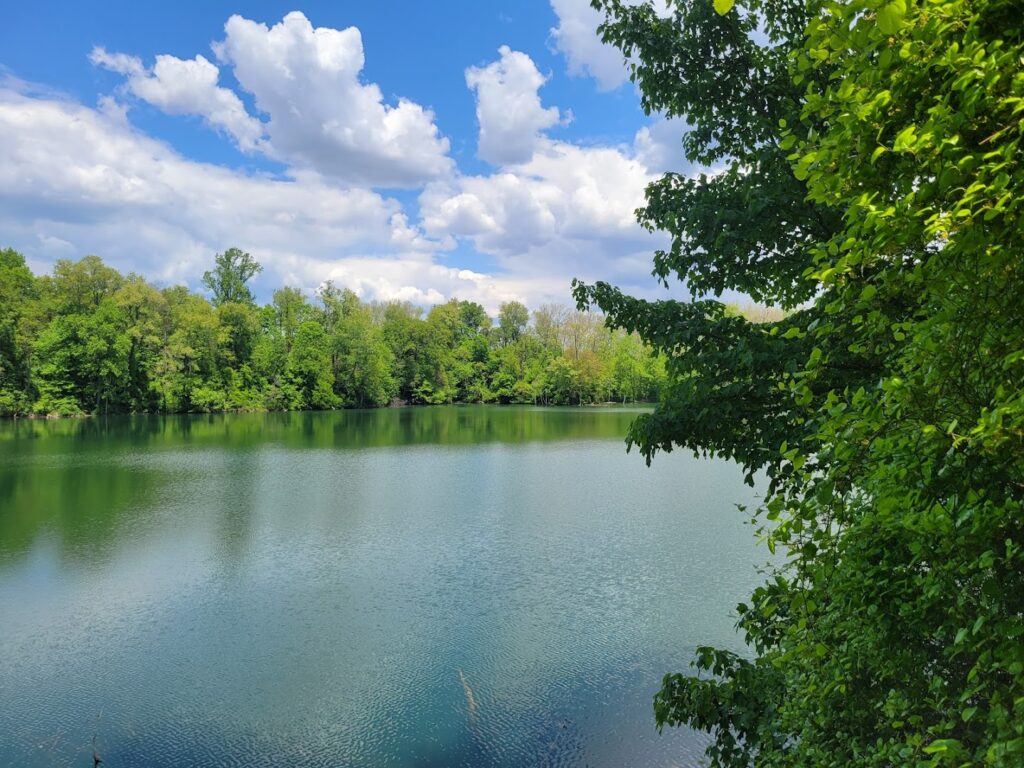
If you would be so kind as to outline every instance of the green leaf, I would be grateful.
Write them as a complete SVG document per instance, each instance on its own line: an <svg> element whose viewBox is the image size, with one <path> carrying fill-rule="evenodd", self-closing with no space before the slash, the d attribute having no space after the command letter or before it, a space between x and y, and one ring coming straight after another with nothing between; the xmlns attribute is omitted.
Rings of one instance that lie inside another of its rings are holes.
<svg viewBox="0 0 1024 768"><path fill-rule="evenodd" d="M901 27L907 11L907 7L906 0L894 0L881 7L877 14L877 18L878 24L883 33L890 35L895 34Z"/></svg>
<svg viewBox="0 0 1024 768"><path fill-rule="evenodd" d="M713 5L716 12L720 15L725 15L732 9L735 3L735 0L713 0Z"/></svg>
<svg viewBox="0 0 1024 768"><path fill-rule="evenodd" d="M955 739L939 739L924 747L923 751L928 754L932 754L943 753L956 748L960 747L960 741Z"/></svg>
<svg viewBox="0 0 1024 768"><path fill-rule="evenodd" d="M912 124L903 129L896 137L893 146L893 151L898 152L909 151L916 139L916 127Z"/></svg>

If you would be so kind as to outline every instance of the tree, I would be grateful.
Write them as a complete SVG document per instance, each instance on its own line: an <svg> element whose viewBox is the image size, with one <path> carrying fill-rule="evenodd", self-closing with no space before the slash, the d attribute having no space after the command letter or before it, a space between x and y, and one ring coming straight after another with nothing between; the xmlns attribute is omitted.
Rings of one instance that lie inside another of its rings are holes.
<svg viewBox="0 0 1024 768"><path fill-rule="evenodd" d="M124 279L118 271L104 264L98 255L88 255L76 262L63 259L57 261L53 270L53 276L43 281L48 293L52 308L60 312L67 313L87 314L98 307L104 298L110 296L121 287Z"/></svg>
<svg viewBox="0 0 1024 768"><path fill-rule="evenodd" d="M329 334L333 332L336 326L342 319L359 310L362 304L357 294L349 289L340 289L334 285L333 281L327 280L318 290L316 294L321 303L322 323Z"/></svg>
<svg viewBox="0 0 1024 768"><path fill-rule="evenodd" d="M340 322L334 332L333 347L337 363L337 379L336 390L346 405L358 407L379 407L387 404L396 393L396 386L392 373L394 366L394 356L387 344L381 329L372 324L369 310L365 306L353 310Z"/></svg>
<svg viewBox="0 0 1024 768"><path fill-rule="evenodd" d="M35 339L32 371L39 397L33 407L38 412L65 414L88 412L109 412L112 404L116 410L126 398L131 387L128 366L132 345L127 333L127 319L116 297L126 281L117 271L107 266L96 256L87 256L76 263L61 259L55 264L53 277L41 282L43 311L39 313L50 318Z"/></svg>
<svg viewBox="0 0 1024 768"><path fill-rule="evenodd" d="M533 312L534 329L539 339L548 349L561 353L562 349L561 340L563 326L569 313L567 307L551 304L545 304Z"/></svg>
<svg viewBox="0 0 1024 768"><path fill-rule="evenodd" d="M81 315L56 316L38 335L34 341L32 376L38 395L32 409L37 412L69 415L82 413L84 406L84 377L77 364L84 359L82 341L85 334Z"/></svg>
<svg viewBox="0 0 1024 768"><path fill-rule="evenodd" d="M294 335L298 327L305 319L310 308L301 290L286 286L274 291L272 303L275 310L278 326L284 337L286 349L290 350Z"/></svg>
<svg viewBox="0 0 1024 768"><path fill-rule="evenodd" d="M234 302L224 302L217 309L218 322L222 330L223 348L222 355L225 366L236 367L245 364L251 359L254 346L260 334L260 310L250 304Z"/></svg>
<svg viewBox="0 0 1024 768"><path fill-rule="evenodd" d="M683 146L691 161L724 164L724 172L691 180L669 175L650 187L641 221L671 233L671 248L655 255L655 271L663 281L674 275L705 296L731 289L793 312L781 319L753 323L706 296L690 304L638 301L605 284L575 286L580 304L597 303L613 325L635 331L667 357L668 386L655 413L634 425L629 438L648 456L678 446L735 459L769 476L767 501L759 511L768 545L787 556L768 581L737 609L753 658L700 648L694 666L711 677L667 676L654 704L658 725L686 724L714 735L707 755L715 766L1019 765L1024 751L1024 401L1019 384L1024 363L1022 224L1024 79L1019 72L1024 39L1014 4L997 0L899 0L788 4L752 0L719 17L708 2L673 3L671 18L608 0L603 35L635 58L634 76L648 108L686 117L693 127Z"/></svg>
<svg viewBox="0 0 1024 768"><path fill-rule="evenodd" d="M163 350L157 369L156 389L168 410L222 410L225 401L217 375L218 350L222 342L222 332L216 312L205 299L182 288L175 288L164 291L173 329Z"/></svg>
<svg viewBox="0 0 1024 768"><path fill-rule="evenodd" d="M25 413L30 409L31 393L31 373L26 341L25 316L29 303L36 297L36 282L22 255L12 249L1 249L0 254L0 416L4 415Z"/></svg>
<svg viewBox="0 0 1024 768"><path fill-rule="evenodd" d="M215 266L213 270L205 272L203 276L203 283L213 296L213 304L218 307L226 302L253 303L253 298L247 284L250 279L262 271L262 266L252 258L250 254L237 248L229 248L223 253L215 255Z"/></svg>
<svg viewBox="0 0 1024 768"><path fill-rule="evenodd" d="M114 294L113 300L118 308L122 324L119 332L124 337L122 344L126 345L126 378L124 382L124 400L113 403L114 408L126 407L134 411L147 410L156 405L149 382L154 367L159 357L161 345L169 320L166 302L162 294L137 275L129 274L122 287Z"/></svg>
<svg viewBox="0 0 1024 768"><path fill-rule="evenodd" d="M397 302L364 304L354 292L325 282L317 292L319 306L311 306L298 288L276 289L270 304L259 307L251 300L218 299L218 304L181 286L158 290L138 275L123 276L94 256L56 263L52 275L35 278L19 253L0 250L0 415L138 412L207 412L383 406L397 397L417 403L480 402L592 402L618 392L613 370L614 337L594 316L551 308L539 310L536 330L525 327L528 312L520 305L505 305L505 339L494 329L485 309L477 303L454 299L432 308L425 318L421 307ZM644 369L656 361L647 347L636 345L636 364ZM562 337L572 340L573 361L561 367L551 362L563 358Z"/></svg>
<svg viewBox="0 0 1024 768"><path fill-rule="evenodd" d="M422 310L408 303L390 302L384 306L381 327L383 338L393 356L393 374L398 390L398 396L405 400L411 400L416 387L418 375L418 327L423 324L420 318Z"/></svg>
<svg viewBox="0 0 1024 768"><path fill-rule="evenodd" d="M611 374L613 390L624 402L644 398L650 390L650 381L652 374L650 367L646 365L645 352L639 339L633 334L620 334L615 339Z"/></svg>
<svg viewBox="0 0 1024 768"><path fill-rule="evenodd" d="M503 345L514 343L523 334L529 321L529 310L520 302L513 301L504 303L500 306L498 324L499 342Z"/></svg>
<svg viewBox="0 0 1024 768"><path fill-rule="evenodd" d="M333 392L334 376L331 366L330 342L323 328L319 323L306 320L297 327L289 356L289 371L302 397L302 404L298 406L319 409L336 407L340 402Z"/></svg>

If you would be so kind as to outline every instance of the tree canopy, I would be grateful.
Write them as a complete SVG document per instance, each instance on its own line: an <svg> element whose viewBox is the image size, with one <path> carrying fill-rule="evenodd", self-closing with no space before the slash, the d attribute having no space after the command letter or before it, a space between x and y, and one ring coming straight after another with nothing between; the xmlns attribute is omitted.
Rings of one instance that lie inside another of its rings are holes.
<svg viewBox="0 0 1024 768"><path fill-rule="evenodd" d="M628 439L648 457L678 447L734 459L768 478L766 499L756 515L767 543L783 560L738 612L749 655L701 647L694 662L698 675L668 674L654 704L658 725L689 725L714 735L707 755L714 766L1020 765L1024 759L1024 371L1024 287L1021 138L1024 126L1024 36L1019 5L1008 0L862 0L789 2L669 2L670 15L615 0L595 0L606 16L601 35L628 55L646 109L685 118L692 127L683 144L688 159L719 169L693 178L670 173L650 187L640 222L669 233L672 245L653 257L656 277L682 280L697 297L693 302L639 301L604 283L574 286L579 304L600 306L613 326L636 332L666 358L667 381L658 409L635 423ZM731 313L717 300L728 289L790 311L781 319L757 323Z"/></svg>
<svg viewBox="0 0 1024 768"><path fill-rule="evenodd" d="M270 304L258 307L245 283L261 266L236 248L216 256L216 266L203 280L214 301L179 286L160 290L137 275L124 276L94 256L56 262L51 276L34 277L19 252L0 250L0 415L322 409L383 406L395 401L418 404L480 402L566 405L655 399L664 373L661 359L634 334L609 331L596 317L562 308L541 308L531 326L529 310L518 301L502 305L497 327L480 304L454 299L429 310L402 303L365 303L353 292L325 282L313 300L294 286L274 290Z"/></svg>
<svg viewBox="0 0 1024 768"><path fill-rule="evenodd" d="M215 256L215 268L203 274L203 284L211 292L214 306L220 306L229 302L242 303L251 303L253 299L252 294L247 284L249 280L262 271L262 266L255 261L250 254L237 248L229 248L224 252Z"/></svg>

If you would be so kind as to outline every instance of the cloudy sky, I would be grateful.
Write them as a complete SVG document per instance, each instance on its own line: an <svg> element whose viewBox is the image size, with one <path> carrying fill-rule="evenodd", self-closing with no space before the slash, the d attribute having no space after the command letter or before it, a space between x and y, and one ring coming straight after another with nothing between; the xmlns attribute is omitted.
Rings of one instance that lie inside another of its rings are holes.
<svg viewBox="0 0 1024 768"><path fill-rule="evenodd" d="M619 51L601 44L594 31L599 19L586 0L307 2L300 6L275 2L159 4L106 0L102 3L40 1L9 6L0 29L0 245L18 248L37 272L47 272L55 260L95 253L123 271L137 271L160 284L186 283L195 289L216 252L235 245L252 253L266 268L254 285L262 299L283 283L311 290L328 277L370 299L405 299L427 305L454 297L479 301L492 311L504 300L568 303L571 278L606 279L648 296L659 292L650 273L651 252L665 241L640 229L633 217L647 183L665 170L687 170L680 151L681 126L643 113Z"/></svg>

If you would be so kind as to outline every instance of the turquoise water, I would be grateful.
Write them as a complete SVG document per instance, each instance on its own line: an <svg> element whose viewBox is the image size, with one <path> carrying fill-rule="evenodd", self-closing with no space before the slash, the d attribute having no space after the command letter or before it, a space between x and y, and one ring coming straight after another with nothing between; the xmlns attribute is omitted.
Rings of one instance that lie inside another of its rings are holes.
<svg viewBox="0 0 1024 768"><path fill-rule="evenodd" d="M105 766L678 766L698 764L704 741L685 729L656 733L650 702L664 672L684 670L698 643L738 647L732 608L759 582L754 566L764 558L736 505L755 499L736 466L675 454L660 456L649 469L637 454L626 454L621 436L635 413L626 410L453 407L328 413L0 423L0 765L91 766L93 734Z"/></svg>

